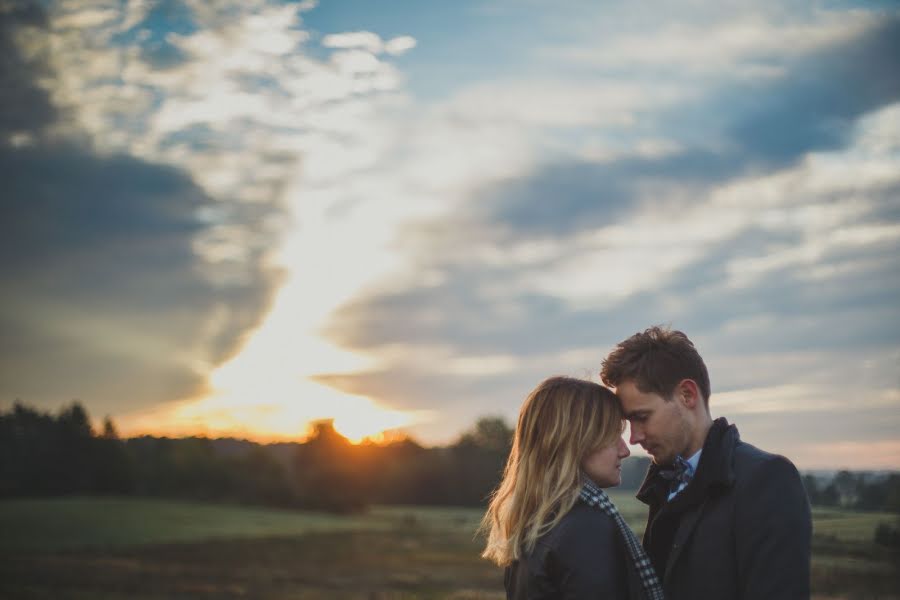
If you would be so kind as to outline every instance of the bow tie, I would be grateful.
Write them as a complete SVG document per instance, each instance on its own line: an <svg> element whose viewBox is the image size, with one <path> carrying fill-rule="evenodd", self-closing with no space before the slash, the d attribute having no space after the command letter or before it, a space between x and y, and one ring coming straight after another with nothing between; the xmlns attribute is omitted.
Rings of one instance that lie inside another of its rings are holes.
<svg viewBox="0 0 900 600"><path fill-rule="evenodd" d="M681 456L677 456L670 468L660 470L659 474L663 479L667 480L672 488L677 488L681 483L688 484L694 475L694 467Z"/></svg>

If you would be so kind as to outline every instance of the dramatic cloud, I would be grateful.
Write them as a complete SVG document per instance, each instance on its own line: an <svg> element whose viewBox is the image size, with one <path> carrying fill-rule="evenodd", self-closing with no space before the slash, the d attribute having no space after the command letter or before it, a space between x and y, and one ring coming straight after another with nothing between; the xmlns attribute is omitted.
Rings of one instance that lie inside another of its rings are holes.
<svg viewBox="0 0 900 600"><path fill-rule="evenodd" d="M844 419L848 430L829 434L849 442L893 439L888 429L870 427L875 421L899 426L896 371L900 289L900 181L897 154L900 90L896 76L898 20L889 18L841 36L821 35L779 65L784 74L754 83L756 101L731 102L705 125L716 148L698 144L704 129L685 136L661 123L659 131L638 130L637 136L673 137L668 151L657 156L642 154L637 146L595 160L558 161L507 179L496 179L471 192L465 209L405 233L404 245L418 256L410 273L348 303L332 317L328 334L345 348L382 355L382 366L364 374L332 374L321 379L349 391L367 390L393 406L411 407L490 406L512 417L526 386L553 372L596 372L601 357L617 340L652 323L667 322L689 331L709 359L721 412L746 422L750 434L789 453L792 447L763 425L776 414L794 430L794 445L816 441L803 425L818 400L817 420L862 410L875 414ZM697 109L659 104L662 115L692 114L748 92L740 86L711 84L706 93L692 92ZM520 123L555 126L563 122L536 121L525 112L497 110ZM863 385L848 386L847 373L866 373ZM559 360L567 350L581 350L572 363ZM735 393L762 399L756 403L734 401ZM459 110L472 115L474 103L465 101ZM482 364L481 371L454 367ZM787 381L800 387L785 394ZM570 119L587 118L584 109Z"/></svg>
<svg viewBox="0 0 900 600"><path fill-rule="evenodd" d="M202 398L212 392L210 379L216 369L239 350L267 312L287 268L280 254L287 233L301 214L294 189L301 169L322 182L345 173L354 159L343 154L360 138L375 138L371 96L394 90L399 80L393 67L370 54L362 63L345 53L315 60L303 52L307 37L298 15L314 5L286 6L244 2L227 10L212 10L203 3L132 4L127 10L69 1L44 10L36 3L4 9L0 23L5 60L2 133L0 160L4 172L15 173L3 196L4 211L2 272L8 292L3 300L3 398L52 407L79 397L96 413L128 414L172 401ZM398 37L382 49L397 54L415 43ZM376 146L355 159L363 165L379 152Z"/></svg>
<svg viewBox="0 0 900 600"><path fill-rule="evenodd" d="M210 4L196 0L121 3L77 0L0 8L3 93L0 98L0 167L11 174L4 193L3 256L3 397L52 406L79 396L93 413L112 412L127 430L293 436L312 418L333 416L345 427L408 425L427 442L448 440L484 413L513 417L526 391L551 373L595 376L602 357L618 340L653 323L671 323L691 334L711 366L714 412L734 419L748 439L817 467L820 455L844 453L844 466L885 464L898 454L900 334L900 18L894 9L756 3L751 7L660 3L655 11L589 3L452 3L411 11L403 3L243 1Z"/></svg>
<svg viewBox="0 0 900 600"><path fill-rule="evenodd" d="M57 114L45 91L34 82L36 78L47 75L49 70L42 57L30 57L22 55L17 45L17 38L25 32L43 31L46 27L46 16L37 4L8 5L0 9L0 54L2 62L2 71L0 71L4 92L0 97L0 140L5 144L21 144L28 141L34 131L42 129L46 124L55 120Z"/></svg>
<svg viewBox="0 0 900 600"><path fill-rule="evenodd" d="M213 280L223 274L196 255L195 243L212 226L201 217L216 204L184 171L120 154L98 154L80 139L58 133L73 128L37 81L55 75L42 53L28 57L20 48L39 35L46 35L47 19L36 4L2 13L2 45L8 66L0 83L14 119L3 124L0 170L11 175L3 192L4 219L0 239L0 267L6 291L2 302L2 394L5 400L16 399L51 407L78 397L100 412L113 412L201 392L210 369L235 351L242 335L259 320L275 282L274 274L253 263L245 267L239 283L223 284ZM77 25L106 22L102 14L86 14Z"/></svg>

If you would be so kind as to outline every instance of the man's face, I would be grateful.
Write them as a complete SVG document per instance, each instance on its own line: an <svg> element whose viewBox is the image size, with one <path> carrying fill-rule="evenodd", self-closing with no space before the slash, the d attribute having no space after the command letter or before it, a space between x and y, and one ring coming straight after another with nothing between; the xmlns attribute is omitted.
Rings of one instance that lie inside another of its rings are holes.
<svg viewBox="0 0 900 600"><path fill-rule="evenodd" d="M642 392L632 380L626 380L616 387L616 392L620 399L631 429L630 445L640 444L652 458L654 463L661 465L670 465L676 457L686 451L689 446L691 429L685 408L675 394L668 401L658 394Z"/></svg>

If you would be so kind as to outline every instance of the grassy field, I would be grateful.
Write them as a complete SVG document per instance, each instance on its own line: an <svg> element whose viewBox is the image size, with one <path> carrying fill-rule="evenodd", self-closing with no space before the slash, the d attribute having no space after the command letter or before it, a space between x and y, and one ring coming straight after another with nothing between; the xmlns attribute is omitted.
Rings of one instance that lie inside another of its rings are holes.
<svg viewBox="0 0 900 600"><path fill-rule="evenodd" d="M388 520L370 515L359 517L344 517L328 514L221 505L197 504L176 501L117 498L77 498L8 501L0 503L3 536L0 540L0 550L38 550L51 551L89 547L122 547L231 539L235 540L279 536L298 536L314 532L369 531L390 527Z"/></svg>
<svg viewBox="0 0 900 600"><path fill-rule="evenodd" d="M319 598L380 600L412 598L469 600L503 598L502 571L478 557L482 545L474 536L481 512L470 509L411 507L377 507L362 516L345 517L323 514L173 502L124 499L72 498L65 499L0 502L0 599L147 599L249 598L258 599ZM899 599L897 557L871 544L874 531L880 522L893 522L895 515L816 510L814 514L814 590L819 598ZM626 493L613 495L627 521L638 531L643 527L644 507Z"/></svg>

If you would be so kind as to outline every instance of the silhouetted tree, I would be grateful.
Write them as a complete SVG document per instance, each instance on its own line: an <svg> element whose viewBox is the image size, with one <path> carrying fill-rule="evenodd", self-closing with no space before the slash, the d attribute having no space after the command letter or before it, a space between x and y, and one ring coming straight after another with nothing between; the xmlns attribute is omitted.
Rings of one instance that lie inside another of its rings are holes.
<svg viewBox="0 0 900 600"><path fill-rule="evenodd" d="M837 473L832 483L837 494L839 505L845 507L852 507L857 503L861 479L857 478L854 474L846 470L842 470Z"/></svg>
<svg viewBox="0 0 900 600"><path fill-rule="evenodd" d="M106 439L118 440L120 439L116 428L112 420L109 416L105 416L103 424L103 431L101 435L102 439Z"/></svg>
<svg viewBox="0 0 900 600"><path fill-rule="evenodd" d="M821 500L821 493L815 476L811 474L806 474L802 476L801 480L805 489L810 504L820 504Z"/></svg>
<svg viewBox="0 0 900 600"><path fill-rule="evenodd" d="M298 501L284 468L273 456L262 447L256 446L243 456L235 458L227 459L230 472L234 474L233 481L234 486L232 493L236 500L245 504L261 504L288 508L298 506Z"/></svg>
<svg viewBox="0 0 900 600"><path fill-rule="evenodd" d="M896 513L900 513L900 474L894 473L888 477L885 488L884 510Z"/></svg>
<svg viewBox="0 0 900 600"><path fill-rule="evenodd" d="M84 493L127 493L131 488L130 466L123 446L120 440L95 437L87 412L77 401L61 410L56 417L28 408L17 402L10 413L0 415L0 496L30 496ZM107 418L107 428L114 430L113 422Z"/></svg>
<svg viewBox="0 0 900 600"><path fill-rule="evenodd" d="M488 497L499 481L510 451L514 432L500 417L485 417L478 420L472 429L462 434L451 448L452 466L451 480L453 484L452 490L447 500L447 504L472 505L486 504Z"/></svg>
<svg viewBox="0 0 900 600"><path fill-rule="evenodd" d="M94 452L95 478L94 491L101 494L131 494L134 490L135 484L131 461L125 445L119 437L112 419L108 416L104 419L102 435L94 440Z"/></svg>
<svg viewBox="0 0 900 600"><path fill-rule="evenodd" d="M55 438L57 459L54 470L54 479L59 492L66 494L94 491L96 480L93 461L95 442L88 414L82 405L77 401L61 411L56 421L57 433Z"/></svg>
<svg viewBox="0 0 900 600"><path fill-rule="evenodd" d="M900 550L900 519L893 525L882 523L877 526L874 535L874 540L876 544L895 550Z"/></svg>
<svg viewBox="0 0 900 600"><path fill-rule="evenodd" d="M508 455L511 448L514 432L501 417L485 417L478 419L473 429L462 434L457 442L457 446L465 445L479 448L483 450Z"/></svg>
<svg viewBox="0 0 900 600"><path fill-rule="evenodd" d="M16 402L10 411L0 413L0 497L40 496L81 493L98 494L131 494L288 507L303 507L345 512L358 511L373 503L481 506L500 479L512 443L513 431L500 417L483 417L448 446L425 448L411 438L400 438L383 445L369 441L354 445L336 431L331 421L316 422L304 443L264 446L244 440L213 440L197 437L177 439L143 437L121 440L112 419L106 416L98 433L93 430L87 411L76 401L54 416ZM802 479L812 504L900 513L900 473L877 474L840 471L830 479L807 473ZM632 457L623 462L623 489L635 489L641 483L650 460L645 457ZM881 529L878 543L889 541L896 530Z"/></svg>
<svg viewBox="0 0 900 600"><path fill-rule="evenodd" d="M355 461L353 445L333 428L333 420L328 419L312 423L312 432L307 441L298 447L295 468L301 501L308 507L339 512L351 512L360 510L368 504L368 498L364 495L365 489L360 479L361 471Z"/></svg>

